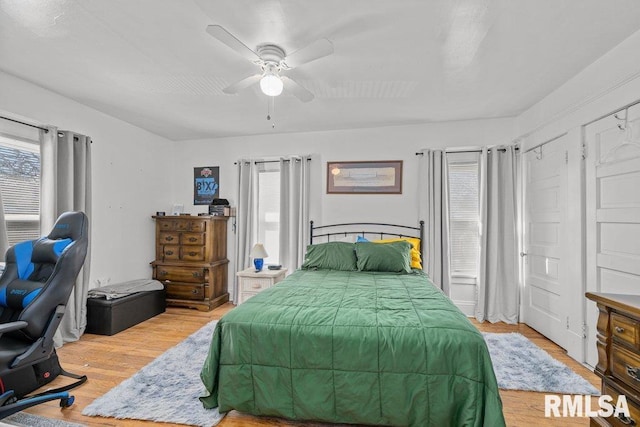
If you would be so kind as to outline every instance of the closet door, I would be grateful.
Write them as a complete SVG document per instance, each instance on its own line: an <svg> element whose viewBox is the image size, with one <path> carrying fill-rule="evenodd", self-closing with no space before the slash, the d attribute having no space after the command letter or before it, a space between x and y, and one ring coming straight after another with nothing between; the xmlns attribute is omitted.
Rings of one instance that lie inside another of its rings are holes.
<svg viewBox="0 0 640 427"><path fill-rule="evenodd" d="M568 282L565 256L567 249L566 227L567 197L567 161L568 157L567 136L564 135L524 154L524 250L523 254L524 286L522 305L525 323L566 349L568 339L567 332L568 318L566 309L569 297Z"/></svg>
<svg viewBox="0 0 640 427"><path fill-rule="evenodd" d="M586 174L586 265L587 291L615 293L640 294L640 104L628 109L626 120L624 111L600 120L585 127L585 137L587 145ZM593 367L598 359L595 346L597 311L595 303L587 301L587 363Z"/></svg>

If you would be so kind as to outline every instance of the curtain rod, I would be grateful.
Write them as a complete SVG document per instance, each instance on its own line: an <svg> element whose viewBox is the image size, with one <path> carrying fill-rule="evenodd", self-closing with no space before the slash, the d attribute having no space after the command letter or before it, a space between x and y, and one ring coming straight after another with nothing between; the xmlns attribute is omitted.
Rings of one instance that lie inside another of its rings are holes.
<svg viewBox="0 0 640 427"><path fill-rule="evenodd" d="M271 163L278 163L281 161L279 160L263 160L261 161L254 161L254 164ZM287 162L291 161L289 160L291 159L285 159L282 161ZM311 161L312 160L309 156L309 158L307 158L307 161ZM237 162L234 162L234 165L237 165ZM249 163L248 161L247 163Z"/></svg>
<svg viewBox="0 0 640 427"><path fill-rule="evenodd" d="M607 117L612 116L610 115L616 114L624 110L626 110L638 104L640 104L640 100L636 100L616 110L601 116L588 122L582 126L587 126Z"/></svg>
<svg viewBox="0 0 640 427"><path fill-rule="evenodd" d="M477 150L472 150L452 151L448 151L444 150L447 154L466 153L479 153L483 151L480 149L475 149ZM504 148L497 148L497 151L504 152L507 150ZM424 152L416 152L415 155L424 155ZM515 147L514 149L515 151L519 151L519 147Z"/></svg>
<svg viewBox="0 0 640 427"><path fill-rule="evenodd" d="M20 121L6 117L2 116L0 116L0 119L2 119L20 124L31 127L36 128L42 130L46 133L50 132L49 131L49 129L35 125Z"/></svg>

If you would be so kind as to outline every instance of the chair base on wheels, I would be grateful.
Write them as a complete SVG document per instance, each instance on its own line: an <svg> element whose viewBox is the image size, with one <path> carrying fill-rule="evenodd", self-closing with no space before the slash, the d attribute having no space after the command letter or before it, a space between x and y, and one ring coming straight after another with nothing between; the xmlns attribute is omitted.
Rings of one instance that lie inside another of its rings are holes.
<svg viewBox="0 0 640 427"><path fill-rule="evenodd" d="M75 398L67 392L48 393L31 397L27 397L16 401L12 390L0 395L0 402L6 402L0 408L0 420L28 408L45 402L60 399L60 407L65 408L71 406L74 402Z"/></svg>
<svg viewBox="0 0 640 427"><path fill-rule="evenodd" d="M63 408L71 406L75 398L67 392L87 381L87 377L67 372L60 366L55 350L49 358L41 362L16 369L4 374L0 379L0 419L4 418L27 408L49 401L60 399L60 406ZM26 395L49 383L60 375L65 376L78 380L71 384L30 396Z"/></svg>

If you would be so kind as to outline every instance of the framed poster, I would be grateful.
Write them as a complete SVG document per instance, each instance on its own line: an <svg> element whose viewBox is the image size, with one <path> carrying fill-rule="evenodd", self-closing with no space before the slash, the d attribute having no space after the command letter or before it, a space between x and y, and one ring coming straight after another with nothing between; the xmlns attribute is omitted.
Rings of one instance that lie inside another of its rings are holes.
<svg viewBox="0 0 640 427"><path fill-rule="evenodd" d="M219 194L219 167L196 167L194 170L194 205L210 205L214 198L218 198Z"/></svg>
<svg viewBox="0 0 640 427"><path fill-rule="evenodd" d="M393 161L361 161L339 162L327 162L327 194L402 194L402 160L395 160Z"/></svg>

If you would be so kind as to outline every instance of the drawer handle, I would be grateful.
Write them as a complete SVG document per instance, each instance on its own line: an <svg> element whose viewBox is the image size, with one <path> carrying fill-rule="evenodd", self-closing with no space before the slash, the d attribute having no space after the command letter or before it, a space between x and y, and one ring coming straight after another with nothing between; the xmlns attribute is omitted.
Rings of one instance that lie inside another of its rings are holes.
<svg viewBox="0 0 640 427"><path fill-rule="evenodd" d="M253 289L259 289L261 288L261 284L253 284Z"/></svg>
<svg viewBox="0 0 640 427"><path fill-rule="evenodd" d="M619 326L616 326L615 329L616 332L618 333L622 333L626 330L625 329Z"/></svg>
<svg viewBox="0 0 640 427"><path fill-rule="evenodd" d="M172 236L168 236L164 238L166 239L164 240L168 241L172 241L174 238Z"/></svg>
<svg viewBox="0 0 640 427"><path fill-rule="evenodd" d="M193 256L195 256L199 253L192 251L188 253L190 254L188 255Z"/></svg>
<svg viewBox="0 0 640 427"><path fill-rule="evenodd" d="M171 255L175 252L171 251L166 251L167 256L168 255Z"/></svg>
<svg viewBox="0 0 640 427"><path fill-rule="evenodd" d="M627 375L637 381L640 381L640 368L635 368L631 366L627 365L626 368Z"/></svg>
<svg viewBox="0 0 640 427"><path fill-rule="evenodd" d="M197 289L193 289L192 292L192 294L198 294L198 290Z"/></svg>
<svg viewBox="0 0 640 427"><path fill-rule="evenodd" d="M159 275L164 276L168 275L169 273L167 271L163 270L162 269L159 273Z"/></svg>
<svg viewBox="0 0 640 427"><path fill-rule="evenodd" d="M625 416L625 415L621 413L616 416L616 417L620 422L626 425L635 426L636 424L635 420L633 418Z"/></svg>
<svg viewBox="0 0 640 427"><path fill-rule="evenodd" d="M198 239L194 237L190 237L188 240L191 242L196 242Z"/></svg>
<svg viewBox="0 0 640 427"><path fill-rule="evenodd" d="M194 272L193 271L192 276L197 278L202 276L202 274L201 273L196 271L197 272Z"/></svg>

